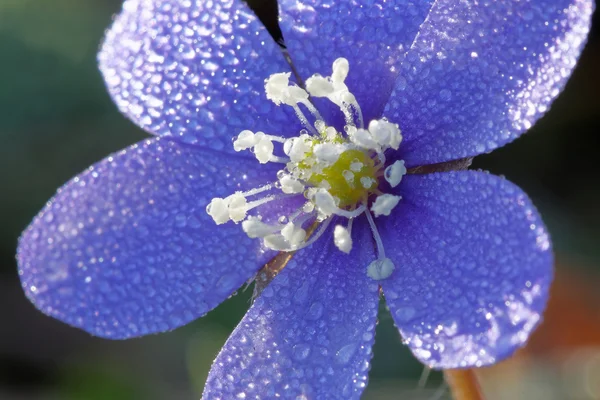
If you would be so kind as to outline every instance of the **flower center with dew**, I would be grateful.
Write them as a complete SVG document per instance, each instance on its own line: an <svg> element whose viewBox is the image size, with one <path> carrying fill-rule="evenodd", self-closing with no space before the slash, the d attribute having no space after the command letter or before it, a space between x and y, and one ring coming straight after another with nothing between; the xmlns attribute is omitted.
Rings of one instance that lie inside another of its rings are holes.
<svg viewBox="0 0 600 400"><path fill-rule="evenodd" d="M339 57L333 64L331 76L325 77L315 74L306 81L306 90L289 82L290 73L272 74L265 82L266 96L277 105L283 104L292 107L304 127L296 137L288 138L244 129L233 141L234 151L251 150L261 165L271 162L283 165L274 182L245 192L239 191L225 198L214 198L207 207L207 212L218 225L229 222L240 223L248 237L261 239L266 248L281 251L295 251L314 243L323 233L334 219L339 222L334 229L332 241L341 252L350 253L353 244L351 234L354 219L365 213L377 247L378 258L367 266L367 275L376 280L386 279L394 271L394 265L386 255L373 217L388 216L402 198L396 195L383 193L379 190L380 179L385 179L392 188L397 186L407 171L402 160L386 165L385 150L398 150L402 137L399 126L383 118L370 121L365 129L361 108L344 82L349 72L349 62ZM345 117L345 127L340 131L328 125L310 100L309 96L326 98L338 106ZM289 215L280 215L276 222L264 220L260 210L270 202L289 197L302 197L304 203ZM310 238L306 230L316 222L320 225ZM314 123L310 123L301 106L314 117ZM275 155L275 142L281 147L280 155Z"/></svg>

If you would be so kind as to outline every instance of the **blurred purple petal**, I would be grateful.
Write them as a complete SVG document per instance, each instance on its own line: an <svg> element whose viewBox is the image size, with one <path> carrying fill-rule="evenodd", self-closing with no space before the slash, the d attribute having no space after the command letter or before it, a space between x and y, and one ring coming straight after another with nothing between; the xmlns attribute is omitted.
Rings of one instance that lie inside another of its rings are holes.
<svg viewBox="0 0 600 400"><path fill-rule="evenodd" d="M262 293L232 334L216 359L209 374L203 398L212 399L255 398L276 398L287 399L310 398L337 399L358 399L366 386L375 329L379 298L378 285L367 277L365 268L375 257L372 246L355 246L350 255L342 254L331 242L331 226L323 238L308 248L297 252L288 264ZM356 243L369 243L371 239L367 226L363 225L355 228Z"/></svg>
<svg viewBox="0 0 600 400"><path fill-rule="evenodd" d="M393 121L400 124L405 139L400 150L408 166L431 164L486 153L511 141L528 129L545 113L568 79L585 42L589 29L593 5L592 0L540 0L483 2L477 3L454 0L437 2L403 61L399 78L384 114Z"/></svg>
<svg viewBox="0 0 600 400"><path fill-rule="evenodd" d="M301 75L305 79L317 72L328 77L331 73L331 64L337 57L345 57L350 62L350 73L346 79L346 83L357 99L362 108L366 121L380 117L391 92L398 72L401 58L413 41L431 6L432 0L411 1L359 0L334 1L330 0L280 0L281 28L290 53ZM327 121L337 120L343 127L343 118L338 108L317 100L317 104L322 109L328 109L330 116Z"/></svg>
<svg viewBox="0 0 600 400"><path fill-rule="evenodd" d="M217 227L204 209L212 197L228 195L236 190L250 188L273 177L273 168L254 169L255 160L238 159L233 160L218 153L198 149L171 141L154 139L135 145L100 162L66 184L38 215L20 239L18 254L19 272L26 295L44 313L98 336L118 339L174 329L206 313L228 297L275 254L260 251L260 242L249 238L237 224L229 223Z"/></svg>
<svg viewBox="0 0 600 400"><path fill-rule="evenodd" d="M482 172L463 171L425 175L407 175L400 186L403 199L392 214L393 218L380 218L378 224L388 255L397 267L390 279L382 282L385 298L391 313L403 337L417 358L427 365L437 368L471 367L492 364L509 356L526 341L539 322L547 301L552 275L553 259L548 234L537 212L525 194L508 180Z"/></svg>
<svg viewBox="0 0 600 400"><path fill-rule="evenodd" d="M233 152L230 139L244 129L259 130L269 133L282 134L290 130L290 122L294 133L301 129L291 109L276 106L265 98L264 81L271 73L289 71L288 66L278 48L260 22L242 1L128 0L109 31L98 57L108 89L119 109L141 127L153 134L172 137L179 141L200 145L227 152Z"/></svg>

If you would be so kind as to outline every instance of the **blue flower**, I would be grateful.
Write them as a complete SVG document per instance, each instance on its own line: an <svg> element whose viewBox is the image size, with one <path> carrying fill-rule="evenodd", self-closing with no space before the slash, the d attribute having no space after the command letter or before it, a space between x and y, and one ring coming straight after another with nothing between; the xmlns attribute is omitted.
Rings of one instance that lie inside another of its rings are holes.
<svg viewBox="0 0 600 400"><path fill-rule="evenodd" d="M454 171L419 174L417 167L474 157L513 141L544 114L569 77L587 35L593 6L591 0L540 0L488 2L444 1L370 1L280 0L281 27L300 77L308 78L304 89L289 82L287 62L262 25L241 0L127 0L108 33L98 59L109 90L120 110L155 137L106 158L63 186L23 233L18 248L19 271L27 297L44 313L103 338L122 339L175 329L209 312L249 280L281 250L293 254L285 267L262 292L216 358L203 395L207 398L358 398L366 386L381 289L400 334L418 359L434 368L486 366L506 357L523 345L542 317L552 276L551 243L537 211L521 189L501 178L478 171Z"/></svg>

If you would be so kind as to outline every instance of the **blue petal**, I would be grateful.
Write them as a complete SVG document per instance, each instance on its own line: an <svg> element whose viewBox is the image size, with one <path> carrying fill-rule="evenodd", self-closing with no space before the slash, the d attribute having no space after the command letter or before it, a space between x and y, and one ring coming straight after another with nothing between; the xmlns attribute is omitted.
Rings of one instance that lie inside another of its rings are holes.
<svg viewBox="0 0 600 400"><path fill-rule="evenodd" d="M273 252L263 252L258 248L259 242L248 238L239 225L229 223L217 227L205 210L207 203L215 196L223 197L235 191L252 187L273 177L276 171L267 167L255 170L256 160L231 159L220 154L165 140L154 139L135 145L100 162L66 184L38 215L21 237L18 252L19 272L26 295L44 313L96 335L116 339L125 338L173 329L205 314L229 296L273 256Z"/></svg>
<svg viewBox="0 0 600 400"><path fill-rule="evenodd" d="M346 80L347 85L356 97L362 109L367 122L374 118L380 117L384 106L388 99L399 71L398 66L402 56L413 41L431 6L432 0L406 1L368 0L347 0L334 2L330 0L280 0L281 18L281 26L287 46L301 76L305 79L317 72L326 76L331 75L331 66L334 60L340 57L348 58L350 65L350 73ZM338 107L328 107L327 103L316 102L323 114L339 118L328 118L329 124L333 120L343 124L343 119Z"/></svg>
<svg viewBox="0 0 600 400"><path fill-rule="evenodd" d="M288 71L289 67L272 39L243 1L133 0L128 0L109 31L98 57L101 69L109 91L120 110L142 128L153 134L172 137L180 141L226 151L233 152L230 139L244 129L279 134L288 132L297 133L301 128L290 107L278 107L266 99L263 82L271 73Z"/></svg>
<svg viewBox="0 0 600 400"><path fill-rule="evenodd" d="M203 398L208 399L260 398L297 399L301 398L328 399L358 399L366 386L375 329L379 298L378 286L366 276L366 267L374 258L372 246L359 246L358 243L370 243L371 238L366 226L356 226L354 239L357 243L349 256L342 253L332 244L331 229L317 242L310 247L296 253L288 264L263 292L234 331L215 361L209 374Z"/></svg>
<svg viewBox="0 0 600 400"><path fill-rule="evenodd" d="M511 141L528 129L545 113L568 79L585 42L589 29L593 5L592 0L539 0L482 2L476 3L454 0L436 2L401 66L401 72L384 114L391 120L400 124L404 137L401 152L408 166L431 164L486 153Z"/></svg>
<svg viewBox="0 0 600 400"><path fill-rule="evenodd" d="M396 266L393 275L382 283L387 304L402 335L417 358L427 365L436 368L472 367L492 364L507 357L524 344L540 320L546 305L552 274L553 259L548 234L536 210L524 193L513 184L501 178L480 171L456 172L406 176L400 186L403 199L389 218L379 218L378 224L385 247Z"/></svg>

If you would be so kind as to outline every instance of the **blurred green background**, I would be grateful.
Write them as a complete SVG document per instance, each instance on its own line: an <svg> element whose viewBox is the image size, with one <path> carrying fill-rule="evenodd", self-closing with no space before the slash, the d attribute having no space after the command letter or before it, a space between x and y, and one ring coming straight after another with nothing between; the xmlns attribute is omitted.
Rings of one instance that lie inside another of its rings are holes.
<svg viewBox="0 0 600 400"><path fill-rule="evenodd" d="M105 90L94 59L103 33L120 7L121 0L0 0L0 399L197 399L213 358L249 305L251 290L244 291L195 323L171 333L121 342L98 339L42 315L24 298L16 272L15 251L18 235L59 186L92 163L147 136L118 112ZM600 387L596 382L600 376L600 329L594 332L594 321L600 321L600 300L597 288L600 283L600 156L600 22L596 16L592 37L570 82L549 113L524 137L490 155L478 157L473 166L506 176L529 192L549 225L560 262L558 283L567 282L559 276L576 277L568 284L576 289L565 299L590 306L579 325L567 328L590 333L591 341L576 339L571 346L556 353L556 337L565 337L561 332L539 333L547 342L537 353L519 358L531 361L521 374L518 394L509 391L505 374L499 369L486 370L484 383L492 398L525 399L600 398ZM382 308L367 399L432 398L439 395L441 376L433 372L425 388L416 388L422 367L403 346L390 318ZM597 357L583 362L582 372L568 374L575 352L584 347ZM578 306L564 306L565 314L582 309Z"/></svg>

